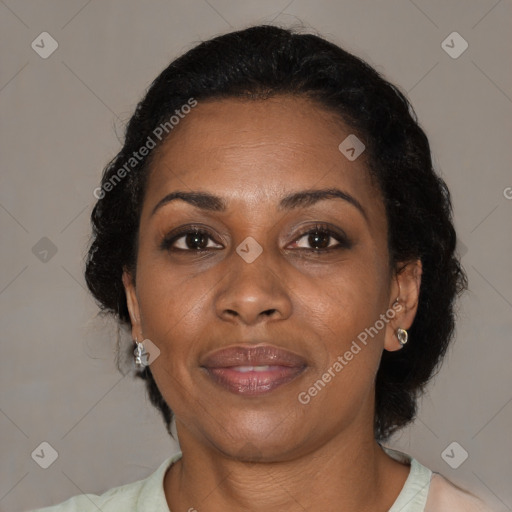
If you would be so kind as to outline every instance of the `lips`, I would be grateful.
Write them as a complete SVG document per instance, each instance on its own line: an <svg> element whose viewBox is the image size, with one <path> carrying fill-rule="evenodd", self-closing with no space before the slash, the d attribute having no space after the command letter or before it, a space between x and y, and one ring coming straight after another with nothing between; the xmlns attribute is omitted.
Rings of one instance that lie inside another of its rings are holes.
<svg viewBox="0 0 512 512"><path fill-rule="evenodd" d="M249 396L265 394L289 382L299 376L305 369L307 365L305 359L292 352L270 345L260 345L256 346L233 346L207 354L201 362L201 367L205 369L208 376L216 383L233 393Z"/></svg>

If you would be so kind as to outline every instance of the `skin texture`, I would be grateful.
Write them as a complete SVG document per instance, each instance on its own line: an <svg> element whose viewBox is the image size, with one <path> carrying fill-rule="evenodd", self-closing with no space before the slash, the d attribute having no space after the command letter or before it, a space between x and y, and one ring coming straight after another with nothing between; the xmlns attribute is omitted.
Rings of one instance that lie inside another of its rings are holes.
<svg viewBox="0 0 512 512"><path fill-rule="evenodd" d="M160 391L174 412L183 458L166 473L164 486L170 510L231 511L333 510L387 511L399 494L410 468L388 457L373 438L374 380L383 350L400 350L395 329L411 327L416 310L421 278L421 262L403 262L401 273L391 269L387 244L387 224L383 199L367 173L364 154L351 163L337 147L352 132L340 119L306 98L277 97L258 101L231 99L202 102L174 129L153 160L141 216L136 279L126 270L123 277L135 340L150 339L161 351L151 368ZM307 359L307 369L296 379L264 396L249 397L233 394L213 382L200 367L199 361L208 351L233 345L268 343L291 351ZM401 309L306 406L298 401L298 394L309 389L350 347L353 340L391 308L398 296ZM303 189L338 188L356 198L366 213L338 197L283 211L277 206L283 196ZM224 212L204 211L179 199L151 212L165 195L178 190L208 192L222 197L228 206ZM209 251L198 255L182 236L174 245L189 250L180 252L159 247L168 233L186 224L199 224L212 235L203 242ZM316 246L306 233L318 223L344 231L350 243L326 253L317 248L340 244L325 233ZM264 250L256 260L248 264L235 250L250 235Z"/></svg>

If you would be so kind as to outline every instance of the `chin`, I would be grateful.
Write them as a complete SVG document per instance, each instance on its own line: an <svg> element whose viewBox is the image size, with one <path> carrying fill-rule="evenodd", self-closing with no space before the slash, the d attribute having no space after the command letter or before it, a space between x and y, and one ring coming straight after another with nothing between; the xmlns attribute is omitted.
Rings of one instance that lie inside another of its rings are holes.
<svg viewBox="0 0 512 512"><path fill-rule="evenodd" d="M296 425L291 425L286 422L296 418L295 414L287 414L265 413L253 411L247 414L229 414L227 420L222 422L226 427L220 430L216 429L214 436L207 435L214 447L227 457L247 462L275 462L288 460L304 449L305 436Z"/></svg>

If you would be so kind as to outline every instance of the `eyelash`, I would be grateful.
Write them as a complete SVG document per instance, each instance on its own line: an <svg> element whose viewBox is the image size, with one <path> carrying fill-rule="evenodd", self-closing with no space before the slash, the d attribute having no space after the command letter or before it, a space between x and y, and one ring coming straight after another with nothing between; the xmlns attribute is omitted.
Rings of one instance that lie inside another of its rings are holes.
<svg viewBox="0 0 512 512"><path fill-rule="evenodd" d="M327 235L337 241L338 245L321 249L317 249L299 248L299 250L307 251L318 254L328 253L334 250L346 249L350 249L352 245L347 236L340 230L339 232L324 224L317 224L312 227L302 232L295 238L294 243L301 239L306 235L319 234ZM213 250L218 250L217 248L209 249L184 249L172 247L175 242L184 236L189 234L196 235L204 235L216 243L209 230L193 225L182 228L177 231L166 236L160 244L160 248L165 251L182 252L193 252L197 254L203 254Z"/></svg>

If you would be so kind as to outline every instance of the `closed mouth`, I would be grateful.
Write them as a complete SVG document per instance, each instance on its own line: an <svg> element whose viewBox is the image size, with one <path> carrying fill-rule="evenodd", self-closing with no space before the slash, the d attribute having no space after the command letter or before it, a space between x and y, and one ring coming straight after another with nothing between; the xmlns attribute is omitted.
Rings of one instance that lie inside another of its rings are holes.
<svg viewBox="0 0 512 512"><path fill-rule="evenodd" d="M201 366L212 380L232 393L250 396L265 394L291 381L300 375L307 367L306 361L301 357L289 351L270 345L244 346L238 345L219 350L209 354L203 359Z"/></svg>

